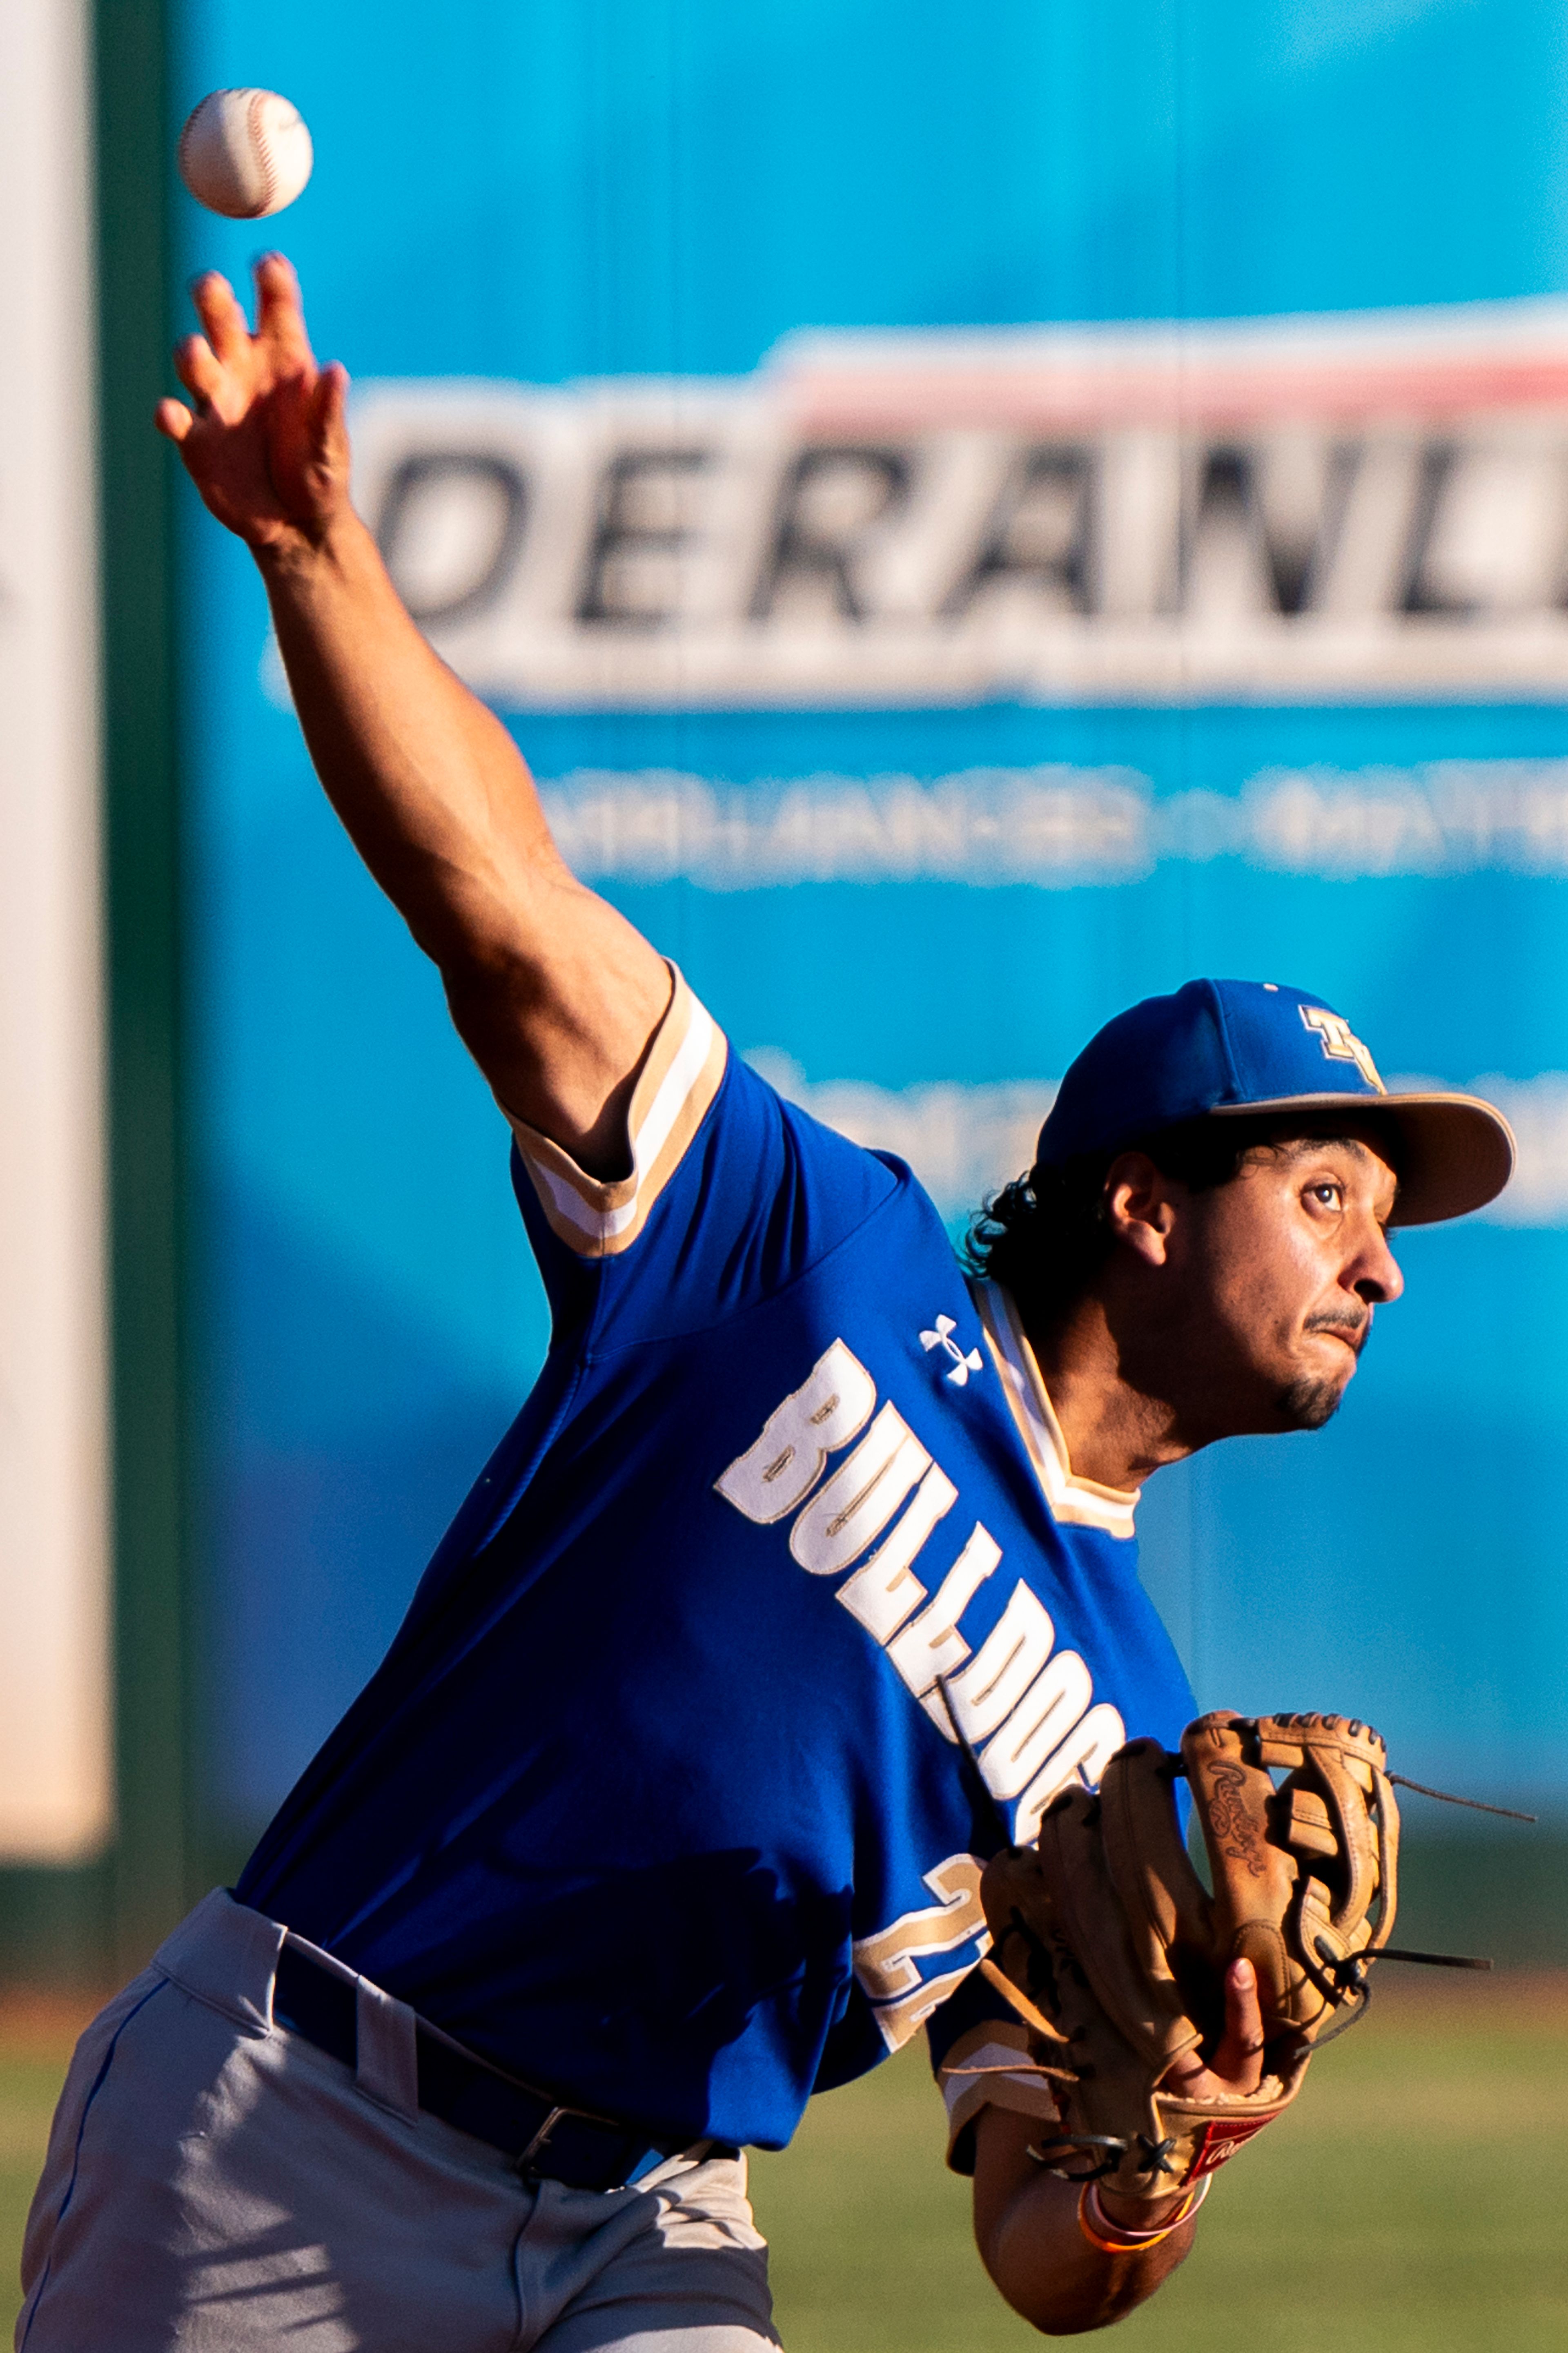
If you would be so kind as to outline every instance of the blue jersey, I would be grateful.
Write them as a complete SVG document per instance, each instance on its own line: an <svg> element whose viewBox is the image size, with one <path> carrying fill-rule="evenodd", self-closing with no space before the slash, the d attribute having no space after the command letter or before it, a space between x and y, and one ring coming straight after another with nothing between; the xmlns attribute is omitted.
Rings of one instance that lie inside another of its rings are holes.
<svg viewBox="0 0 1568 2353"><path fill-rule="evenodd" d="M1091 1783L1125 1736L1151 1733L1173 1745L1192 1707L1179 1662L1136 1577L1131 1496L1076 1480L1026 1341L1005 1293L965 1283L934 1207L904 1165L858 1148L788 1103L742 1062L679 980L630 1106L631 1174L595 1183L552 1143L518 1124L513 1177L552 1303L553 1341L540 1381L435 1556L389 1654L266 1832L237 1890L517 2074L658 2137L783 2145L812 2091L859 2074L944 2007L984 1951L980 1862L996 1840L934 1684L940 1673L1014 1834L1029 1837L1050 1794L1074 1777Z"/></svg>

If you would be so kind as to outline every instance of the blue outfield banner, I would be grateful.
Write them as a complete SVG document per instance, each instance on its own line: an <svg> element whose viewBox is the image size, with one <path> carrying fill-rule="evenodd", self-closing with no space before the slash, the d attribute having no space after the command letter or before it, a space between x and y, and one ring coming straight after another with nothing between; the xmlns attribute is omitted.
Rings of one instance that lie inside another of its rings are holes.
<svg viewBox="0 0 1568 2353"><path fill-rule="evenodd" d="M1475 1085L1508 1108L1522 1148L1517 1182L1488 1217L1401 1240L1407 1297L1384 1317L1341 1418L1322 1435L1232 1445L1154 1482L1142 1510L1146 1575L1207 1705L1339 1707L1377 1722L1414 1772L1477 1790L1568 1800L1568 1378L1560 1335L1568 1304L1568 256L1562 233L1568 6L1464 0L1007 0L973 11L887 0L462 0L443 11L191 6L176 66L183 104L224 83L283 90L315 134L316 178L276 234L300 269L317 343L355 379L356 498L433 641L514 728L573 862L676 958L742 1051L833 1124L910 1159L953 1223L1026 1161L1053 1084L1089 1030L1130 999L1205 971L1301 984L1347 1013L1390 1077ZM233 1831L261 1820L377 1658L449 1513L525 1391L544 1346L544 1309L508 1187L506 1129L447 1029L438 985L339 836L301 749L253 572L189 501L182 633L195 796L195 976L214 1806ZM262 238L185 208L184 258L241 272Z"/></svg>

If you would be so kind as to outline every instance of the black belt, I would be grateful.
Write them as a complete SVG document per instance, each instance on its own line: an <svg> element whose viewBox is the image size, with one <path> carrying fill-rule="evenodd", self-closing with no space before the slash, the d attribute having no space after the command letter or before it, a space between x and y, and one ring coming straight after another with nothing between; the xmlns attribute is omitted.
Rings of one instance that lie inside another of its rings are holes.
<svg viewBox="0 0 1568 2353"><path fill-rule="evenodd" d="M688 2143L652 2142L635 2129L573 2109L500 2072L416 2016L418 2106L422 2110L506 2153L526 2179L547 2179L573 2188L603 2190L621 2187L664 2158L681 2153ZM273 2018L352 2069L357 2066L357 1998L355 1986L291 1943L285 1943L279 1956L273 1991ZM734 2150L708 2144L702 2153L731 2155Z"/></svg>

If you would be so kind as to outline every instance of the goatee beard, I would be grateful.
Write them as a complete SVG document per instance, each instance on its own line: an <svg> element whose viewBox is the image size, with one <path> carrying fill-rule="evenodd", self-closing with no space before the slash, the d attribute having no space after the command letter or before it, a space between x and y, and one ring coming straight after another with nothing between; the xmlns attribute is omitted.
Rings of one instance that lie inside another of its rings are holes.
<svg viewBox="0 0 1568 2353"><path fill-rule="evenodd" d="M1282 1422L1287 1430L1313 1430L1322 1428L1338 1410L1344 1395L1344 1384L1324 1379L1303 1378L1283 1391L1277 1401Z"/></svg>

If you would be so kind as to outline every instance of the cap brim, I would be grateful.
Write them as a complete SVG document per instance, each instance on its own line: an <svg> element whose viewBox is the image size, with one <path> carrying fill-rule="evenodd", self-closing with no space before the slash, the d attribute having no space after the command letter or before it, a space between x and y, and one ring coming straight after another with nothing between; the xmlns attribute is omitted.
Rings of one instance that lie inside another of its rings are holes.
<svg viewBox="0 0 1568 2353"><path fill-rule="evenodd" d="M1482 1099L1460 1093L1426 1092L1363 1096L1334 1092L1215 1107L1209 1116L1241 1118L1298 1113L1332 1114L1394 1130L1401 1185L1391 1223L1397 1226L1423 1225L1458 1218L1485 1206L1501 1193L1513 1172L1517 1154L1512 1130L1501 1112Z"/></svg>

